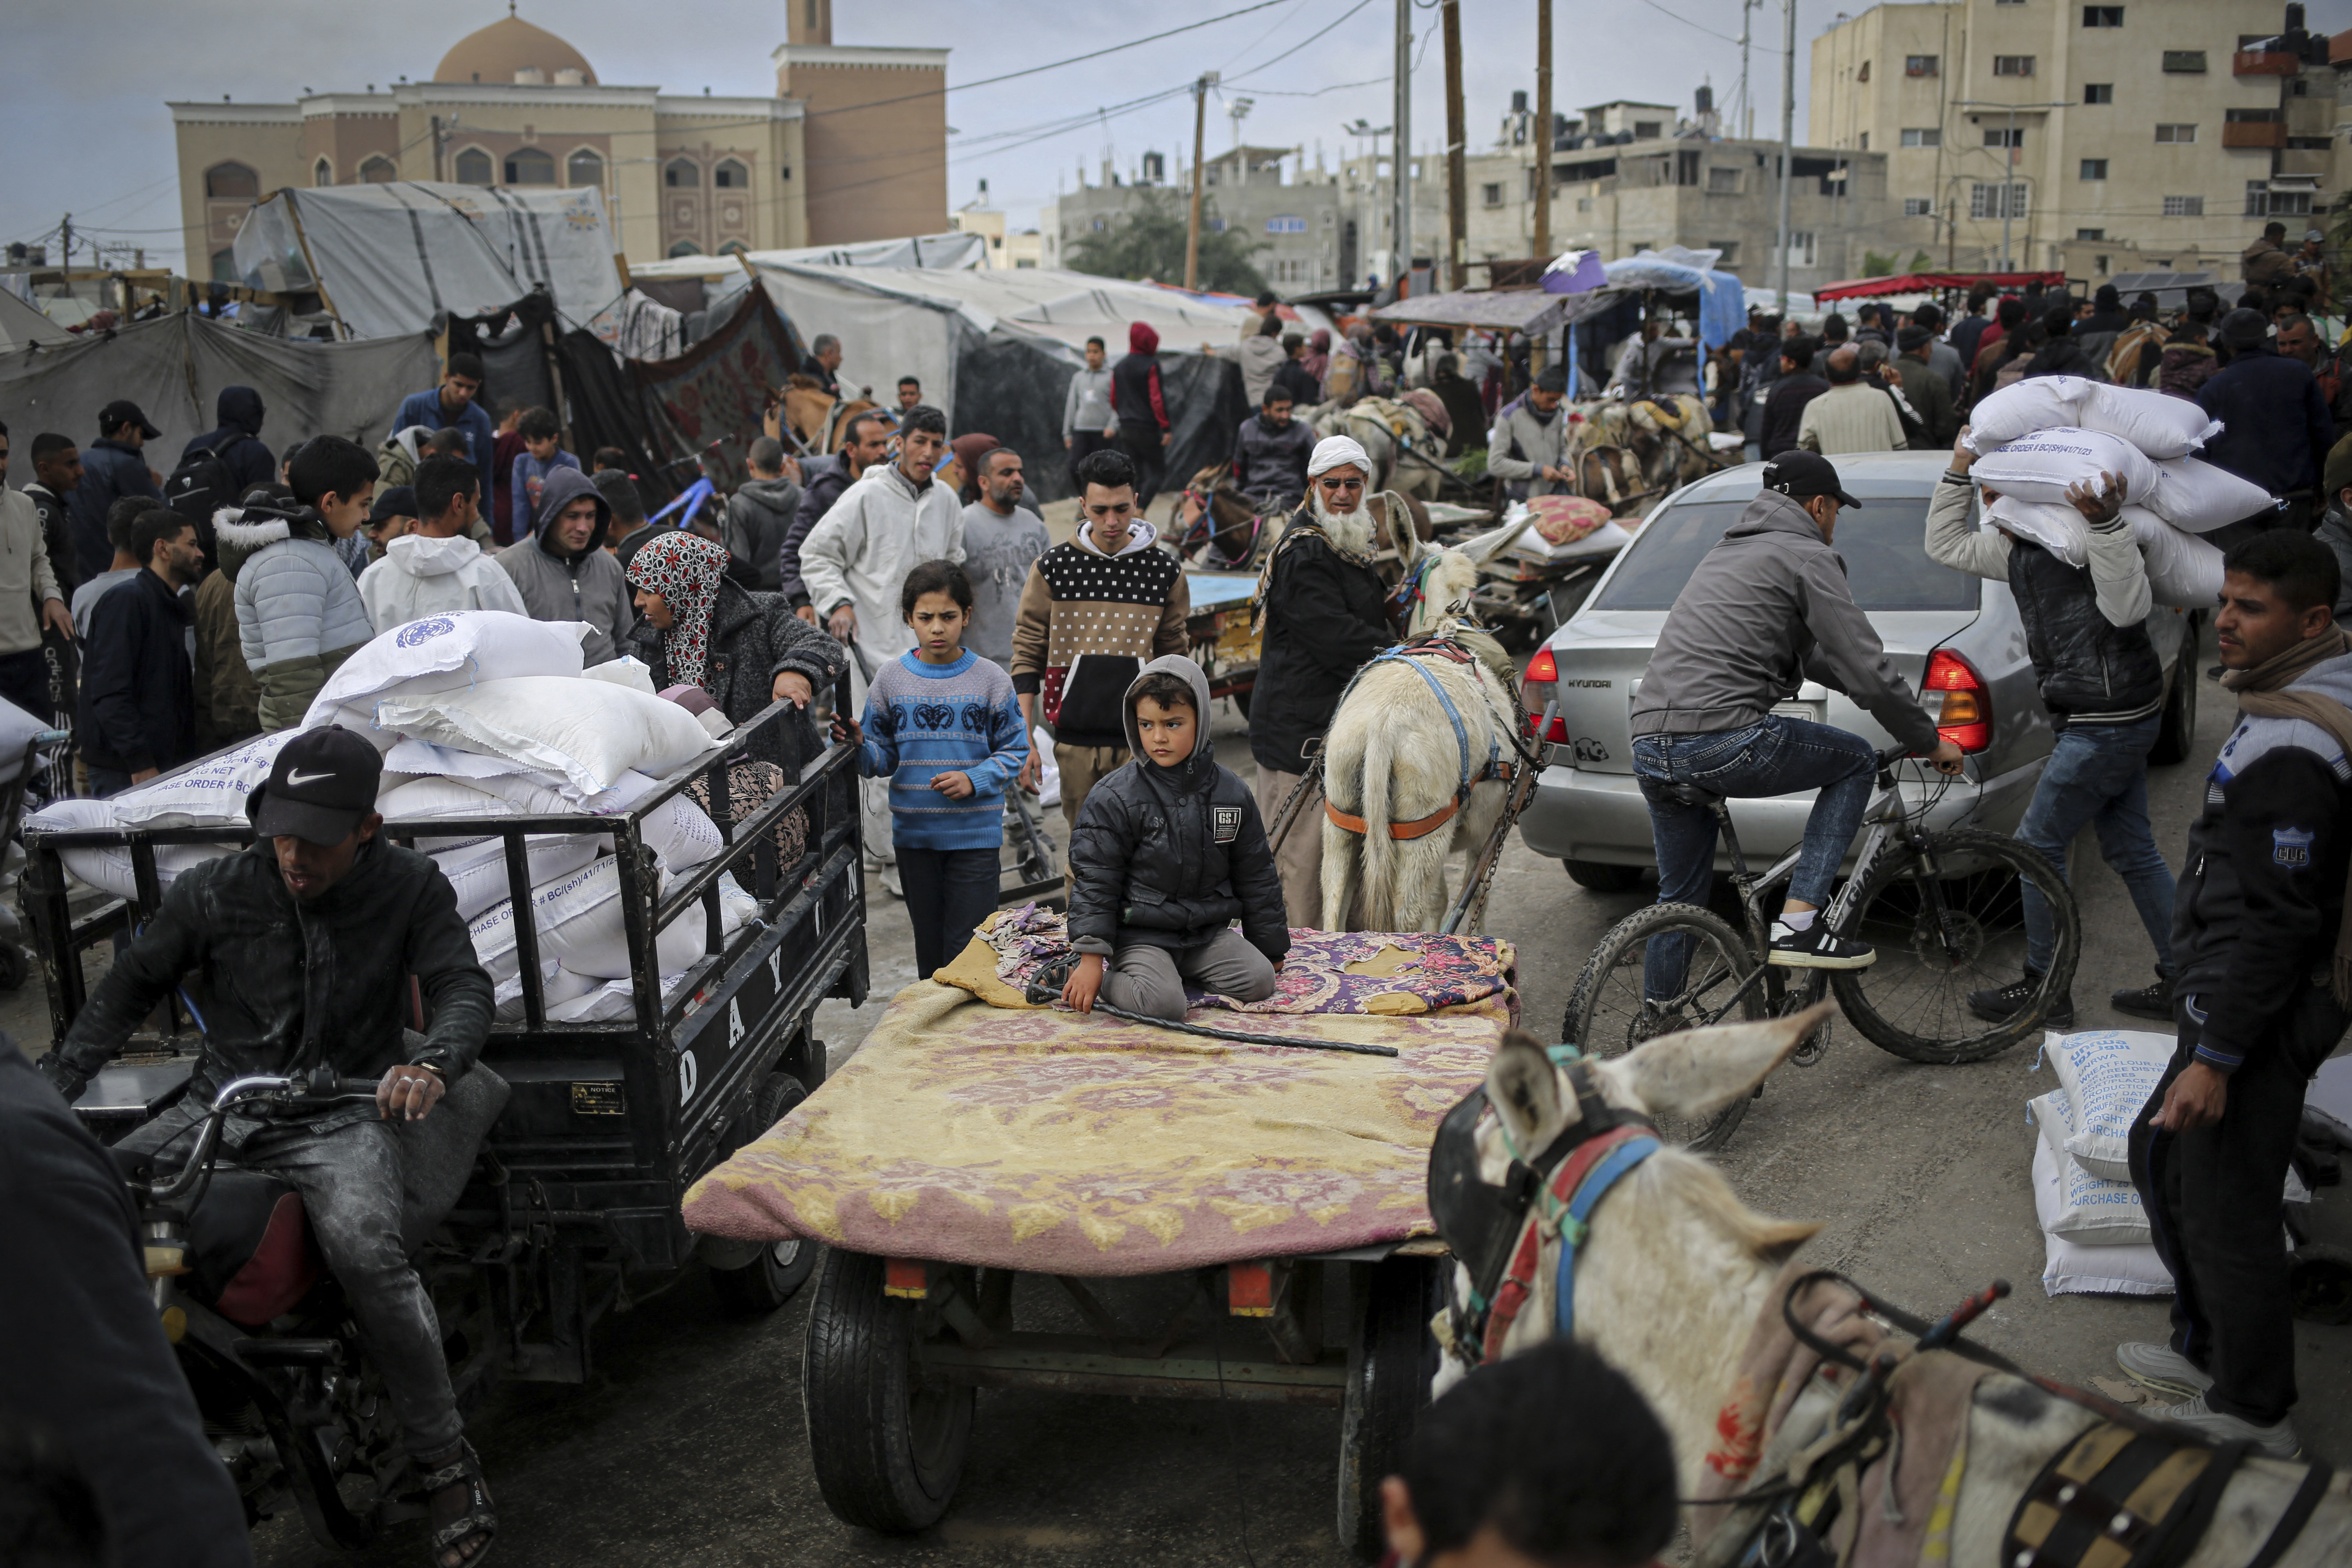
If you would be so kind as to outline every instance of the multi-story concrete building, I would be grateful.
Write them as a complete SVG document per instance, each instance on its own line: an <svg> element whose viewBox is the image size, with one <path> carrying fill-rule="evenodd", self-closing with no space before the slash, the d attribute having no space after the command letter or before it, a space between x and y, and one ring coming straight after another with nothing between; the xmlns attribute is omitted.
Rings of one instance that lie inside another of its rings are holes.
<svg viewBox="0 0 2352 1568"><path fill-rule="evenodd" d="M1286 165L1302 162L1299 149L1244 146L1209 159L1202 165L1202 225L1211 233L1238 229L1259 244L1251 260L1273 289L1289 295L1342 287L1349 276L1339 218L1341 205L1337 186L1302 171L1299 178L1286 178ZM1181 167L1174 181L1163 182L1164 162L1158 153L1145 153L1138 178L1123 184L1107 168L1100 184L1084 184L1040 208L1038 263L1046 268L1067 267L1069 249L1088 233L1101 233L1150 202L1172 203L1181 210L1190 202L1189 174Z"/></svg>
<svg viewBox="0 0 2352 1568"><path fill-rule="evenodd" d="M2000 265L2006 216L2008 257L2017 268L2061 268L2084 279L2141 269L2220 269L2233 277L2236 256L2270 216L2299 231L2336 188L2336 85L2325 42L2303 32L2303 6L2272 0L2127 0L2122 5L2084 5L2076 0L1954 0L1937 4L1882 4L1834 26L1812 41L1810 140L1817 145L1885 155L1892 214L1877 249L1927 248L1937 262L1966 268Z"/></svg>

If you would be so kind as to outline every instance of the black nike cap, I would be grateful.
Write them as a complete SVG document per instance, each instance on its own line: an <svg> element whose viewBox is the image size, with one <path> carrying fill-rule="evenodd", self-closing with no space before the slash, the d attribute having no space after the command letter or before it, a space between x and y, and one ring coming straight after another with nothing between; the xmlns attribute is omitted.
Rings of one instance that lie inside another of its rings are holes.
<svg viewBox="0 0 2352 1568"><path fill-rule="evenodd" d="M339 725L302 731L284 746L276 758L269 779L248 798L247 808L258 837L295 837L318 845L333 845L348 838L374 806L383 771L382 757L366 739Z"/></svg>
<svg viewBox="0 0 2352 1568"><path fill-rule="evenodd" d="M1784 452L1766 465L1763 473L1763 489L1801 500L1825 495L1836 498L1843 507L1858 508L1863 503L1843 490L1835 467L1822 455L1801 448Z"/></svg>

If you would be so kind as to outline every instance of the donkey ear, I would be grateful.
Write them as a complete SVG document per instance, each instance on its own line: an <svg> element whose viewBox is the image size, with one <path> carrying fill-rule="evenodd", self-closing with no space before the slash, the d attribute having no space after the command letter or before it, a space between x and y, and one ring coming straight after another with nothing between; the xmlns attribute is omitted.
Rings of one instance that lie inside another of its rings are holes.
<svg viewBox="0 0 2352 1568"><path fill-rule="evenodd" d="M1712 1026L1660 1037L1619 1058L1597 1065L1596 1072L1651 1113L1704 1120L1751 1090L1835 1009L1827 1000L1792 1016Z"/></svg>
<svg viewBox="0 0 2352 1568"><path fill-rule="evenodd" d="M1560 1096L1556 1067L1541 1045L1523 1030L1507 1030L1489 1067L1486 1083L1487 1097L1519 1151L1528 1154L1548 1145L1561 1127L1580 1116L1580 1107Z"/></svg>

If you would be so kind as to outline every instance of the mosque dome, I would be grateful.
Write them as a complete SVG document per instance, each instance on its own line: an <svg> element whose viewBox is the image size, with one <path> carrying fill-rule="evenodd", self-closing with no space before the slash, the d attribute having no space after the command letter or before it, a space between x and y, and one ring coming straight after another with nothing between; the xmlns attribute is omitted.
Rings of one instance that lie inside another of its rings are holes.
<svg viewBox="0 0 2352 1568"><path fill-rule="evenodd" d="M440 83L511 84L517 82L551 84L572 81L593 86L598 79L585 58L568 41L510 15L466 37L451 48L437 66L433 79Z"/></svg>

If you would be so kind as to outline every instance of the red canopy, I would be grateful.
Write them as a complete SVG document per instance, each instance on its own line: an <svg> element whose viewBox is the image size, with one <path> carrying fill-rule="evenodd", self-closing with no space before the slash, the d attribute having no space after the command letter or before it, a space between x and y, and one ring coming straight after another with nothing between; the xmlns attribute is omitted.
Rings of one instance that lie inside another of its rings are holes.
<svg viewBox="0 0 2352 1568"><path fill-rule="evenodd" d="M1996 290L2021 290L2029 284L2064 288L2067 276L2062 271L2000 273L1959 272L1921 273L1838 281L1813 289L1816 301L1968 289L1980 285Z"/></svg>

